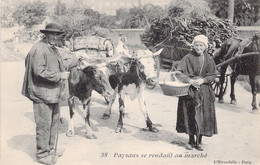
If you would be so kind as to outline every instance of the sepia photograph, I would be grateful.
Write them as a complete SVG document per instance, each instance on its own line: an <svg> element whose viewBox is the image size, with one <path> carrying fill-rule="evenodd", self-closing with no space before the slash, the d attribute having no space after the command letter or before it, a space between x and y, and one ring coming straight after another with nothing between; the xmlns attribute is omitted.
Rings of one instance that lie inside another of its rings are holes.
<svg viewBox="0 0 260 165"><path fill-rule="evenodd" d="M260 165L260 4L260 0L85 0L0 0L1 8L0 36L1 40L0 47L0 165L8 165L133 165Z"/></svg>

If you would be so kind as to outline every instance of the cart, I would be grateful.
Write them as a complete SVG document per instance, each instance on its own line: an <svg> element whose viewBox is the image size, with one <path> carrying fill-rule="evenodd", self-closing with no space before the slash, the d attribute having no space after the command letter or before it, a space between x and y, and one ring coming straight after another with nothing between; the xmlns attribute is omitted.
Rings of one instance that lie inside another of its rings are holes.
<svg viewBox="0 0 260 165"><path fill-rule="evenodd" d="M87 58L92 59L100 59L109 58L113 56L114 54L114 46L111 40L111 39L106 38L98 36L79 36L81 37L77 37L72 40L71 48L71 51L85 50L85 52L87 56Z"/></svg>

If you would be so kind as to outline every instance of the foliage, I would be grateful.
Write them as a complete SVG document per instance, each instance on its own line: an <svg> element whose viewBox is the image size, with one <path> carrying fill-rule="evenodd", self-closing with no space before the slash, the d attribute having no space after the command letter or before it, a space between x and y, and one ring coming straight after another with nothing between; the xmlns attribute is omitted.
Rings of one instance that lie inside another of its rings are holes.
<svg viewBox="0 0 260 165"><path fill-rule="evenodd" d="M125 28L137 28L146 27L144 26L149 25L149 23L145 14L144 10L140 9L142 8L135 7L134 8L130 8L129 11L129 16L126 20L126 22L124 26L122 27Z"/></svg>
<svg viewBox="0 0 260 165"><path fill-rule="evenodd" d="M65 14L61 15L57 15L55 19L63 28L65 31L70 32L78 32L87 31L93 27L94 26L102 24L104 27L107 22L104 22L104 19L107 18L107 17L104 18L100 13L89 8L86 9L82 8L70 8L66 10Z"/></svg>
<svg viewBox="0 0 260 165"><path fill-rule="evenodd" d="M255 23L259 20L260 16L260 10L259 12L260 6L260 1L258 0L235 0L234 15L234 23L238 26L246 26L255 25ZM226 0L209 0L209 4L210 8L217 17L224 19L228 17L228 1Z"/></svg>
<svg viewBox="0 0 260 165"><path fill-rule="evenodd" d="M92 10L94 9L87 8L89 9L84 9L85 20L84 21L84 26L88 27L86 28L90 28L92 27L100 24L100 22L101 14L97 11Z"/></svg>
<svg viewBox="0 0 260 165"><path fill-rule="evenodd" d="M84 12L84 10L80 9L68 9L66 12L66 14L58 16L56 18L57 23L59 23L63 28L63 30L67 32L82 31L83 26L82 25L84 21L85 17Z"/></svg>
<svg viewBox="0 0 260 165"><path fill-rule="evenodd" d="M115 16L108 15L104 14L100 14L99 12L89 8L71 8L65 9L60 12L61 10L59 7L62 2L58 1L55 8L54 13L54 20L61 24L64 30L68 32L85 32L90 31L91 27L98 26L105 28L141 28L149 26L151 22L154 18L160 18L163 13L166 13L161 7L152 5L151 4L145 5L141 8L134 7L129 9L118 9Z"/></svg>
<svg viewBox="0 0 260 165"><path fill-rule="evenodd" d="M123 24L122 28L142 28L149 27L151 22L156 18L160 18L165 14L166 14L164 9L159 6L156 6L151 4L147 4L142 7L144 8L134 7L129 9L129 13L126 18L125 16L124 25Z"/></svg>
<svg viewBox="0 0 260 165"><path fill-rule="evenodd" d="M54 9L54 16L56 16L65 15L66 13L66 4L65 3L61 3L61 2L62 1L58 0Z"/></svg>
<svg viewBox="0 0 260 165"><path fill-rule="evenodd" d="M14 20L12 16L12 14L13 8L11 7L2 7L1 18L1 26L4 27L10 27L14 26Z"/></svg>
<svg viewBox="0 0 260 165"><path fill-rule="evenodd" d="M34 25L36 25L40 24L44 21L46 14L46 3L39 1L35 1L33 2L26 2L22 3L15 8L13 15L14 20L20 25L24 25L26 28L30 28Z"/></svg>
<svg viewBox="0 0 260 165"><path fill-rule="evenodd" d="M119 8L121 9L116 10L116 17L115 15L116 20L115 25L116 23L117 28L121 28L126 24L127 24L128 19L129 15L129 10L124 8Z"/></svg>
<svg viewBox="0 0 260 165"><path fill-rule="evenodd" d="M104 14L100 16L100 20L99 25L100 27L112 29L113 28L117 28L118 26L116 24L117 20L115 16L107 15Z"/></svg>

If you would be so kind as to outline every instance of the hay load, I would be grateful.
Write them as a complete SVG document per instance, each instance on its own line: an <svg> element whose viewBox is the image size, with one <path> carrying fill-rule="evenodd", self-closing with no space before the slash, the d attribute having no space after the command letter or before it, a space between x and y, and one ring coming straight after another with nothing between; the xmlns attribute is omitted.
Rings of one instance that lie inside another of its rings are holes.
<svg viewBox="0 0 260 165"><path fill-rule="evenodd" d="M142 42L148 47L153 47L158 48L165 47L169 49L169 52L163 54L162 56L167 59L177 61L179 60L190 50L191 46L190 44L195 36L199 34L205 34L209 39L209 46L208 53L213 54L215 48L220 47L223 42L232 37L236 36L236 27L231 24L228 20L223 20L216 17L211 13L207 3L203 0L196 0L196 2L187 0L173 0L168 8L168 15L160 19L154 19L150 27L145 30L141 37Z"/></svg>

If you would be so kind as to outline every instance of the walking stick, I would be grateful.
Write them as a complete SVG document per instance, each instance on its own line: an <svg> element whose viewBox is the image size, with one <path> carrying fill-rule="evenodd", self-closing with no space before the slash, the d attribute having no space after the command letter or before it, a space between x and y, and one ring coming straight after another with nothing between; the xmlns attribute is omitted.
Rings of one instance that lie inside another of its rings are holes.
<svg viewBox="0 0 260 165"><path fill-rule="evenodd" d="M57 150L58 136L59 129L60 115L60 107L59 108L58 121L57 120L58 124L57 122L57 128L55 140L54 151L52 155L52 165L56 164L54 163L55 155ZM63 86L63 81L61 81L61 92L64 87ZM57 105L59 106L61 105Z"/></svg>
<svg viewBox="0 0 260 165"><path fill-rule="evenodd" d="M55 155L57 150L58 136L59 127L60 117L60 107L59 108L58 120L57 123L58 121L57 125L57 129L56 136L55 140L54 151L52 155L52 165L56 164L54 163ZM63 85L64 80L61 80L61 84L60 88L62 92L65 87L64 83ZM61 105L57 105L59 106Z"/></svg>

